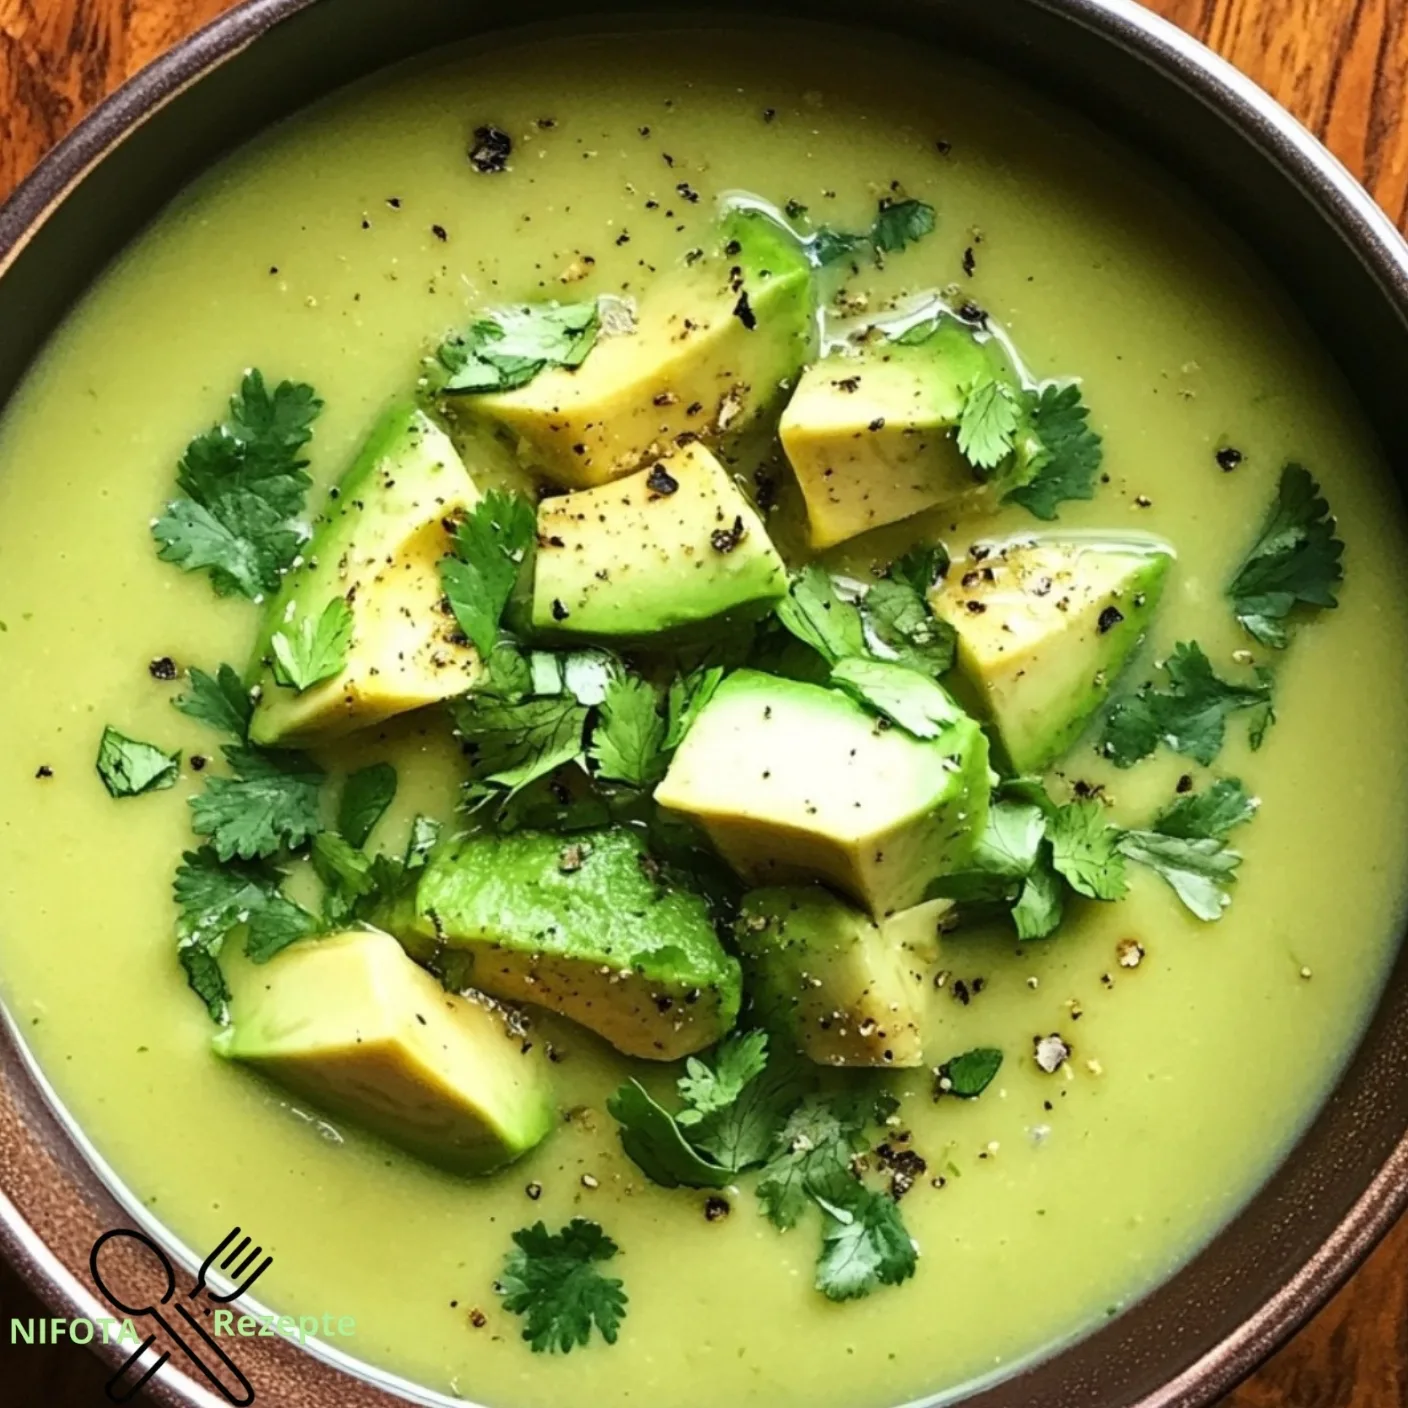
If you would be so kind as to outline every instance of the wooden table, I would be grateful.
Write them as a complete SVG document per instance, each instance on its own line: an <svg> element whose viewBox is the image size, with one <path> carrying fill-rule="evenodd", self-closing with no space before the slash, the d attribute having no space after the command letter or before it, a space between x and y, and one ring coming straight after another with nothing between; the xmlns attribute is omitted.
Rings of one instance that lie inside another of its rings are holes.
<svg viewBox="0 0 1408 1408"><path fill-rule="evenodd" d="M1154 0L1153 7L1234 62L1300 118L1357 174L1400 227L1408 230L1408 0ZM0 198L96 102L164 49L229 6L233 0L0 0ZM1408 1403L1408 1226L1405 1220L1325 1312L1225 1403L1222 1408L1404 1408ZM16 1408L74 1408L104 1402L98 1365L70 1347L11 1349L0 1334L0 1399ZM40 1312L11 1273L0 1265L0 1326Z"/></svg>

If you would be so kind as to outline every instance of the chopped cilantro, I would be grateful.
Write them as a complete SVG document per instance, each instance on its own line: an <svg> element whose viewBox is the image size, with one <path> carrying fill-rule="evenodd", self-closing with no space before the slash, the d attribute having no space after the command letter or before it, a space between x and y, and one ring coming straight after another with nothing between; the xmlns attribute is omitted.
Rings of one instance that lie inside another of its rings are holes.
<svg viewBox="0 0 1408 1408"><path fill-rule="evenodd" d="M711 699L724 678L725 670L721 667L698 668L687 675L677 676L670 685L666 703L667 726L664 746L672 751L680 745L698 715Z"/></svg>
<svg viewBox="0 0 1408 1408"><path fill-rule="evenodd" d="M173 787L178 778L181 758L180 752L168 753L155 745L130 738L108 725L102 733L96 760L96 769L108 793L114 798L125 798L156 790L164 790Z"/></svg>
<svg viewBox="0 0 1408 1408"><path fill-rule="evenodd" d="M253 711L253 702L237 671L223 662L214 677L195 667L189 670L190 692L177 697L172 703L183 713L223 732L230 734L242 742L246 739Z"/></svg>
<svg viewBox="0 0 1408 1408"><path fill-rule="evenodd" d="M1235 873L1241 861L1241 855L1216 837L1189 838L1165 835L1155 831L1132 830L1124 833L1119 843L1121 851L1128 859L1151 869L1164 878L1187 908L1200 919L1209 922L1217 920L1230 902L1226 887L1235 881Z"/></svg>
<svg viewBox="0 0 1408 1408"><path fill-rule="evenodd" d="M922 598L946 574L950 561L949 555L942 543L916 546L890 564L885 575L893 582L906 587Z"/></svg>
<svg viewBox="0 0 1408 1408"><path fill-rule="evenodd" d="M178 957L190 987L205 1005L212 1020L223 1023L227 1014L229 992L217 959L209 949L198 943L190 942L181 945L178 950Z"/></svg>
<svg viewBox="0 0 1408 1408"><path fill-rule="evenodd" d="M829 573L819 563L809 563L792 581L788 594L775 608L776 616L793 636L812 648L831 665L844 658L867 655L861 617L857 608L839 596Z"/></svg>
<svg viewBox="0 0 1408 1408"><path fill-rule="evenodd" d="M1236 827L1252 819L1259 805L1258 799L1249 794L1238 779L1225 778L1216 780L1205 792L1181 795L1157 818L1153 829L1166 836L1185 838L1220 837Z"/></svg>
<svg viewBox="0 0 1408 1408"><path fill-rule="evenodd" d="M177 932L182 943L191 942L206 945L221 938L269 901L279 890L283 878L281 872L266 861L221 860L212 847L203 846L196 851L184 853L173 883L173 894L178 909Z"/></svg>
<svg viewBox="0 0 1408 1408"><path fill-rule="evenodd" d="M1100 900L1117 900L1127 892L1123 858L1118 849L1121 831L1105 820L1105 809L1098 801L1075 801L1057 809L1048 821L1048 834L1052 843L1054 868L1081 895Z"/></svg>
<svg viewBox="0 0 1408 1408"><path fill-rule="evenodd" d="M1048 938L1058 930L1064 916L1064 895L1060 880L1054 868L1050 843L1045 841L1039 850L1036 863L1025 879L1011 914L1019 939L1024 941Z"/></svg>
<svg viewBox="0 0 1408 1408"><path fill-rule="evenodd" d="M1337 607L1335 588L1343 577L1343 543L1335 535L1336 523L1315 479L1301 466L1292 462L1282 470L1276 500L1269 511L1258 538L1227 588L1238 620L1246 631L1263 645L1284 649L1288 642L1287 620L1297 605L1325 608Z"/></svg>
<svg viewBox="0 0 1408 1408"><path fill-rule="evenodd" d="M266 962L292 943L318 932L319 924L315 916L281 894L277 894L250 915L245 950L246 955L255 963Z"/></svg>
<svg viewBox="0 0 1408 1408"><path fill-rule="evenodd" d="M362 847L395 797L398 783L396 770L390 763L381 762L359 769L348 776L340 798L338 812L338 830L353 847Z"/></svg>
<svg viewBox="0 0 1408 1408"><path fill-rule="evenodd" d="M507 1311L526 1317L522 1335L534 1352L566 1352L588 1343L593 1325L608 1344L615 1344L628 1301L620 1280L604 1276L597 1266L616 1257L619 1247L596 1223L575 1217L560 1232L550 1234L542 1221L511 1234L516 1247L508 1254L498 1285Z"/></svg>
<svg viewBox="0 0 1408 1408"><path fill-rule="evenodd" d="M581 757L583 733L588 711L570 696L505 701L489 695L470 695L454 702L453 711L457 728L470 762L472 777L466 800L473 806L489 800L506 802L528 784Z"/></svg>
<svg viewBox="0 0 1408 1408"><path fill-rule="evenodd" d="M917 738L932 739L964 716L945 689L933 679L899 663L854 657L838 661L831 672L831 680L856 700Z"/></svg>
<svg viewBox="0 0 1408 1408"><path fill-rule="evenodd" d="M592 732L589 751L599 777L639 787L651 787L663 777L668 763L666 748L667 724L659 709L660 700L654 686L639 676L620 674L609 683Z"/></svg>
<svg viewBox="0 0 1408 1408"><path fill-rule="evenodd" d="M192 440L177 468L177 482L184 496L171 500L152 528L160 557L189 571L209 570L213 587L221 596L237 592L256 600L277 588L282 574L293 561L306 531L300 522L310 481L300 454L312 435L312 424L323 406L310 386L284 381L270 394L259 371L247 372L226 421Z"/></svg>
<svg viewBox="0 0 1408 1408"><path fill-rule="evenodd" d="M891 576L872 585L862 603L864 622L881 649L901 664L926 675L940 676L952 667L956 645L956 634L951 625L932 614L923 591L914 586L914 578L922 576L927 569L915 566L910 580L894 574L906 572L907 558L890 568Z"/></svg>
<svg viewBox="0 0 1408 1408"><path fill-rule="evenodd" d="M869 1121L868 1112L842 1102L832 1103L818 1096L809 1096L793 1111L778 1136L774 1154L760 1174L755 1192L768 1219L780 1230L795 1228L818 1193L836 1195L852 1177L851 1162L869 1147L863 1133Z"/></svg>
<svg viewBox="0 0 1408 1408"><path fill-rule="evenodd" d="M532 504L521 495L490 489L456 528L454 553L440 562L441 581L458 625L483 658L490 657L498 640L499 624L517 582L524 558L535 538L536 516Z"/></svg>
<svg viewBox="0 0 1408 1408"><path fill-rule="evenodd" d="M791 1090L787 1072L767 1072L767 1038L761 1031L727 1037L715 1050L711 1065L692 1057L677 1085L687 1107L672 1116L635 1081L627 1082L608 1102L608 1110L619 1123L621 1143L629 1157L655 1182L663 1186L723 1187L744 1169L762 1163L771 1151L783 1118L782 1102Z"/></svg>
<svg viewBox="0 0 1408 1408"><path fill-rule="evenodd" d="M1048 521L1056 520L1058 505L1067 500L1093 499L1103 458L1102 438L1088 426L1089 413L1075 384L1058 388L1048 383L1036 393L1029 410L1032 427L1042 447L1035 457L1036 472L1030 481L1014 488L1005 495L1005 501L1018 503L1038 518Z"/></svg>
<svg viewBox="0 0 1408 1408"><path fill-rule="evenodd" d="M281 750L261 750L237 745L225 747L224 754L235 776L231 778L211 777L204 792L190 799L195 832L208 838L222 862L233 857L256 859L301 846L320 829L319 796L324 773L305 753Z"/></svg>
<svg viewBox="0 0 1408 1408"><path fill-rule="evenodd" d="M1003 1053L1000 1049L978 1047L954 1057L938 1067L936 1088L939 1093L966 1099L976 1098L983 1093L997 1074L1003 1062Z"/></svg>
<svg viewBox="0 0 1408 1408"><path fill-rule="evenodd" d="M1003 381L990 375L976 379L966 390L958 421L956 438L959 450L974 469L984 478L1011 454L1021 414L1017 397Z"/></svg>
<svg viewBox="0 0 1408 1408"><path fill-rule="evenodd" d="M1271 698L1270 676L1259 676L1255 684L1235 684L1221 679L1196 641L1177 644L1164 666L1170 683L1161 691L1148 684L1115 700L1107 715L1100 748L1119 767L1129 767L1154 751L1160 742L1206 766L1212 763L1223 743L1227 716L1238 710L1267 705Z"/></svg>
<svg viewBox="0 0 1408 1408"><path fill-rule="evenodd" d="M934 208L926 203L913 199L897 200L882 200L870 231L870 241L876 250L884 253L899 252L936 229L936 219Z"/></svg>
<svg viewBox="0 0 1408 1408"><path fill-rule="evenodd" d="M839 1197L832 1193L816 1198L823 1211L823 1251L817 1262L815 1285L832 1302L863 1298L882 1285L898 1285L915 1273L918 1252L903 1222L897 1201L853 1179L843 1186Z"/></svg>
<svg viewBox="0 0 1408 1408"><path fill-rule="evenodd" d="M352 638L354 620L351 608L342 596L334 596L317 617L296 612L272 636L270 642L274 678L279 685L302 692L341 673L345 667Z"/></svg>
<svg viewBox="0 0 1408 1408"><path fill-rule="evenodd" d="M447 374L440 389L455 394L502 392L526 385L548 367L577 368L594 346L601 326L596 302L564 305L553 303L523 305L490 313L476 320L466 331L444 340L435 354Z"/></svg>
<svg viewBox="0 0 1408 1408"><path fill-rule="evenodd" d="M715 1050L713 1067L692 1056L686 1060L686 1074L677 1081L678 1090L688 1105L676 1118L681 1125L697 1125L707 1116L714 1114L737 1101L746 1085L763 1072L767 1064L767 1035L762 1030L728 1036Z"/></svg>
<svg viewBox="0 0 1408 1408"><path fill-rule="evenodd" d="M886 198L880 201L875 218L867 232L860 234L842 232L826 227L819 228L806 242L813 263L825 266L853 256L868 248L877 264L883 262L883 254L898 252L936 229L936 216L932 205L913 199L894 200Z"/></svg>
<svg viewBox="0 0 1408 1408"><path fill-rule="evenodd" d="M733 1180L736 1171L720 1164L694 1146L676 1118L655 1101L638 1081L632 1079L618 1089L607 1101L607 1109L620 1126L619 1135L625 1153L656 1184L668 1188L681 1186L701 1188L724 1187Z"/></svg>

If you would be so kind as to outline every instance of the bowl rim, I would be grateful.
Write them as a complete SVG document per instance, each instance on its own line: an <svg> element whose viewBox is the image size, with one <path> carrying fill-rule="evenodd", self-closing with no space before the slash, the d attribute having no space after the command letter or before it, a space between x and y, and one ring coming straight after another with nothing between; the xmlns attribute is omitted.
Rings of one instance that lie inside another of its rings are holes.
<svg viewBox="0 0 1408 1408"><path fill-rule="evenodd" d="M1408 326L1408 241L1363 186L1315 135L1253 80L1198 39L1134 0L1018 0L1022 4L1084 29L1158 72L1228 121L1240 137L1294 182L1365 267L1385 300ZM104 98L44 155L0 206L0 279L77 184L148 118L287 19L330 0L236 0L235 4L152 60ZM1305 1264L1247 1318L1169 1381L1131 1404L1129 1408L1207 1408L1253 1371L1318 1312L1408 1209L1408 1133L1406 1128L1380 1168ZM44 1304L81 1316L90 1312L91 1295L50 1250L0 1188L0 1254ZM176 1404L215 1402L198 1384L180 1374L151 1385L158 1400ZM68 1115L57 1109L67 1136Z"/></svg>

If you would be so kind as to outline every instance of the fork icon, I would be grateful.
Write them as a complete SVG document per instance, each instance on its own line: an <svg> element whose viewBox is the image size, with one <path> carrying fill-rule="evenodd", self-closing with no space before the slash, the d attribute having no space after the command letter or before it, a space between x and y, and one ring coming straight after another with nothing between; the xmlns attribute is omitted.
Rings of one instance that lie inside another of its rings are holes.
<svg viewBox="0 0 1408 1408"><path fill-rule="evenodd" d="M255 1264L263 1250L262 1246L254 1246L235 1269L231 1270L236 1260L250 1245L251 1238L245 1235L220 1263L220 1271L226 1273L235 1284L234 1290L222 1295L210 1291L208 1297L214 1303L227 1304L244 1295L272 1263L272 1256L266 1254L262 1263ZM206 1257L199 1270L195 1284L187 1294L191 1299L198 1298L208 1287L207 1278L220 1256L241 1233L241 1229L237 1224Z"/></svg>
<svg viewBox="0 0 1408 1408"><path fill-rule="evenodd" d="M95 1285L111 1305L133 1318L148 1318L228 1402L240 1408L253 1403L255 1394L250 1382L182 1300L175 1301L175 1270L163 1250L151 1239L134 1229L114 1229L101 1235L90 1253L90 1267ZM260 1245L250 1250L251 1239L236 1225L206 1258L186 1299L198 1304L202 1293L212 1303L227 1304L245 1293L273 1262ZM126 1403L170 1360L171 1349L156 1347L157 1333L149 1333L106 1384L106 1396L115 1403ZM138 1292L128 1289L133 1259L146 1262L147 1291ZM208 1277L217 1270L234 1284L229 1293L217 1294L210 1288ZM123 1266L120 1243L128 1243L127 1265ZM102 1262L118 1257L105 1278ZM166 1316L168 1308L182 1324L179 1328ZM156 1357L143 1365L150 1350Z"/></svg>

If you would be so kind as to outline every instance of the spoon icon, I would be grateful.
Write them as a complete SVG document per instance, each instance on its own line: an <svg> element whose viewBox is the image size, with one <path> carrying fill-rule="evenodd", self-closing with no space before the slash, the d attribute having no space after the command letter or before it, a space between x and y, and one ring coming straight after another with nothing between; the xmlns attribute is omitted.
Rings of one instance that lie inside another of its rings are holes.
<svg viewBox="0 0 1408 1408"><path fill-rule="evenodd" d="M130 1229L113 1229L98 1238L90 1254L90 1268L96 1287L113 1307L134 1320L142 1316L154 1322L225 1400L239 1408L254 1402L254 1390L237 1366L181 1303L172 1306L186 1333L176 1327L160 1308L168 1305L175 1293L175 1271L159 1245L140 1232ZM157 1339L155 1332L147 1336L111 1378L105 1389L112 1402L127 1403L170 1358L170 1351L164 1349L133 1381L132 1376ZM154 1292L137 1292L127 1289L133 1282L131 1263L133 1256L142 1264L142 1284L154 1288ZM240 1232L237 1227L211 1257L210 1261ZM210 1354L211 1362L202 1357L201 1345ZM124 1243L136 1244L123 1256ZM201 1342L193 1348L188 1336ZM112 1282L124 1288L120 1291L112 1290ZM146 1298L147 1304L129 1303ZM102 1263L109 1265L105 1276Z"/></svg>

